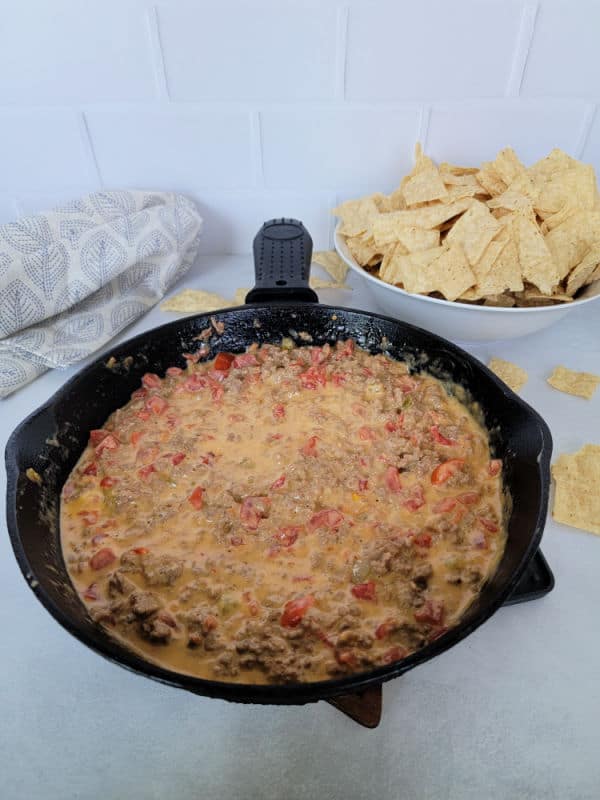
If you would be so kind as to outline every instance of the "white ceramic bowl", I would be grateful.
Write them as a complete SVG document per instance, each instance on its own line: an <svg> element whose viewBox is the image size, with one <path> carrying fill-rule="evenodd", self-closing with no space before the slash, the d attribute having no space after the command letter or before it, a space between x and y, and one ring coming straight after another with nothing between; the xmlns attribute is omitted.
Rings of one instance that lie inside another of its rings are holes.
<svg viewBox="0 0 600 800"><path fill-rule="evenodd" d="M380 280L366 271L355 261L346 244L344 236L339 233L339 222L334 235L335 249L352 271L362 278L376 305L387 315L429 330L453 341L472 342L482 342L521 337L548 327L585 304L600 299L600 285L588 286L581 297L569 303L550 306L523 308L509 308L473 305L448 301L411 293Z"/></svg>

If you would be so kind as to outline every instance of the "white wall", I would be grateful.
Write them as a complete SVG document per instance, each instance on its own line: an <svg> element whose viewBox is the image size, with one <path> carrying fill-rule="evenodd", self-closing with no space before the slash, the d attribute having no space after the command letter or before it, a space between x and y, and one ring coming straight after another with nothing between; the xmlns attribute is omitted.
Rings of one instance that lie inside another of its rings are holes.
<svg viewBox="0 0 600 800"><path fill-rule="evenodd" d="M41 209L88 190L121 187L182 190L197 199L206 220L203 252L247 252L259 223L272 216L293 215L304 219L319 247L329 246L331 230L330 208L336 200L369 190L392 189L410 165L414 141L419 138L434 157L476 163L510 143L527 163L557 146L600 167L600 59L600 2L545 0L339 0L266 2L165 0L0 0L0 221Z"/></svg>

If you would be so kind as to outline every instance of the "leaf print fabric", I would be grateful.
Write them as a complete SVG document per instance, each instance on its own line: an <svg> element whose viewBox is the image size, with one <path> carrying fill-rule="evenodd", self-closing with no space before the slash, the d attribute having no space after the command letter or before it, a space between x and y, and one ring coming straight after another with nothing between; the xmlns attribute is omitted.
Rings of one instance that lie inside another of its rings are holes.
<svg viewBox="0 0 600 800"><path fill-rule="evenodd" d="M25 385L49 368L68 366L86 357L105 344L159 301L172 284L188 270L197 255L202 221L194 202L179 194L120 190L97 192L64 205L52 211L0 226L0 397L4 397Z"/></svg>

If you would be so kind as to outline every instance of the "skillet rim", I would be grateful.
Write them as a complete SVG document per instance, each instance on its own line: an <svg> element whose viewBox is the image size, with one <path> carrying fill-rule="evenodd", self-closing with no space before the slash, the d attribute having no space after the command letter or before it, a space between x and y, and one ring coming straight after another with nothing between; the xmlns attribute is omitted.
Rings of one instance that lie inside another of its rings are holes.
<svg viewBox="0 0 600 800"><path fill-rule="evenodd" d="M386 315L360 309L318 304L279 301L271 303L246 304L174 320L142 332L104 351L56 390L49 398L17 425L7 441L5 452L7 479L7 526L14 554L25 579L39 601L59 624L82 643L106 659L124 668L167 685L188 690L198 695L240 702L267 704L302 704L360 692L393 679L449 649L490 619L515 588L540 544L545 524L549 498L552 437L548 426L539 413L511 390L477 358L450 341L429 331ZM98 640L94 638L51 599L37 580L25 553L17 519L19 469L17 463L19 445L34 421L50 412L78 383L113 356L125 355L150 336L160 336L161 332L176 330L192 322L209 321L212 316L220 320L231 312L245 310L271 312L275 310L304 311L311 308L327 314L355 314L399 327L412 337L425 336L444 348L454 357L460 357L491 381L505 402L518 406L536 427L541 443L536 462L540 486L540 499L535 523L523 556L502 589L469 624L459 623L442 636L399 662L363 672L323 681L283 684L253 684L209 680L165 669L139 656L132 651L115 652L114 640L98 629Z"/></svg>

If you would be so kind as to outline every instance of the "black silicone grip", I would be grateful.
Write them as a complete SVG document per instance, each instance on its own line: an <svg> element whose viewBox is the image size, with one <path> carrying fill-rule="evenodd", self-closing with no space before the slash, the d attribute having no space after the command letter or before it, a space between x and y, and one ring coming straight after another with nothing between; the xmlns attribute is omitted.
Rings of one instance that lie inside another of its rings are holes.
<svg viewBox="0 0 600 800"><path fill-rule="evenodd" d="M278 300L297 302L318 302L317 294L309 287L309 281L312 252L312 240L308 232L300 221L287 218L280 218L265 222L254 239L253 248L255 271L255 286L246 297L246 303L266 303Z"/></svg>

